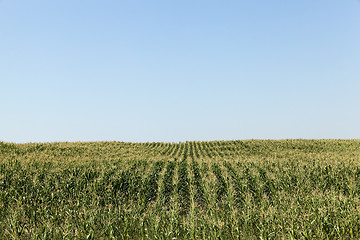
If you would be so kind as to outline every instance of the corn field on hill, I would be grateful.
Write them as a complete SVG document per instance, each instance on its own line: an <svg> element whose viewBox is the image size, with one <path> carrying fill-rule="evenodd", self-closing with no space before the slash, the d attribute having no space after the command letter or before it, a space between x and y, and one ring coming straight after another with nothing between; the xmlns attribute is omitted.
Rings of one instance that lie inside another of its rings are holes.
<svg viewBox="0 0 360 240"><path fill-rule="evenodd" d="M87 142L61 143L40 143L18 144L0 142L0 239L243 239L360 239L360 140L245 140L241 141L223 141L168 143Z"/></svg>

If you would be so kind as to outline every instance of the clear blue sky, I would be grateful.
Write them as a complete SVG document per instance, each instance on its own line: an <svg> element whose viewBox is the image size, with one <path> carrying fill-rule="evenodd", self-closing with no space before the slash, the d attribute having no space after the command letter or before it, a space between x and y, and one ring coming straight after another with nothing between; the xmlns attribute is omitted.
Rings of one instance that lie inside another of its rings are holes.
<svg viewBox="0 0 360 240"><path fill-rule="evenodd" d="M0 141L13 142L82 141L97 141L108 140L144 142L149 141L222 140L257 138L264 139L301 138L360 138L360 0L304 0L298 1L270 0L236 0L232 1L198 0L135 1L105 0L101 1L89 0L0 0Z"/></svg>

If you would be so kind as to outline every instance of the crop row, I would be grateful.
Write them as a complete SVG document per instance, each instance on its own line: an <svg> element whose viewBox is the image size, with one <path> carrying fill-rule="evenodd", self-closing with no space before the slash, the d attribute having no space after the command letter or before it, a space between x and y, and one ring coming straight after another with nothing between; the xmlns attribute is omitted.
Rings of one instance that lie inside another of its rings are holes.
<svg viewBox="0 0 360 240"><path fill-rule="evenodd" d="M350 143L344 140L343 142L339 141L336 142L328 140L317 141L309 140L295 140L273 141L266 141L267 144L264 144L265 141L256 141L248 140L246 141L211 141L205 142L191 141L176 143L145 143L143 146L150 152L164 156L180 158L187 156L198 159L201 158L208 158L212 159L229 158L240 156L261 155L269 157L274 156L274 153L279 154L282 156L290 156L295 153L304 152L302 153L321 152L325 153L330 152L340 152L346 149L356 149L358 144Z"/></svg>
<svg viewBox="0 0 360 240"><path fill-rule="evenodd" d="M91 167L78 166L53 172L50 167L46 165L25 169L18 163L0 165L0 173L1 205L8 206L15 203L18 197L23 204L39 204L44 202L57 204L62 199L70 199L78 193L85 194L93 189L103 204L109 203L114 204L133 202L140 202L146 206L150 203L156 201L161 190L162 199L168 204L176 192L180 208L187 212L193 202L198 206L204 207L208 202L207 196L213 194L206 191L212 186L216 188L213 193L217 202L223 201L227 198L227 194L231 190L233 197L239 205L244 204L247 194L259 205L264 198L272 202L276 194L283 192L293 194L299 191L310 193L316 190L324 193L333 191L348 197L360 197L360 167L354 168L347 166L339 166L335 167L331 165L307 167L301 167L295 164L271 165L258 166L250 164L224 162L223 164L211 163L211 170L206 168L206 162L201 169L199 162L195 160L188 161L184 158L180 161L159 161L152 164L145 161L139 161L134 163L127 169L123 171L117 168L109 169L105 171L99 171ZM174 178L175 170L177 174L177 183ZM145 178L145 172L149 172Z"/></svg>
<svg viewBox="0 0 360 240"><path fill-rule="evenodd" d="M27 144L21 145L0 143L0 239L181 239L239 239L272 239L276 238L295 239L360 239L360 172L359 145L357 141L301 141L255 141L160 143L81 143Z"/></svg>

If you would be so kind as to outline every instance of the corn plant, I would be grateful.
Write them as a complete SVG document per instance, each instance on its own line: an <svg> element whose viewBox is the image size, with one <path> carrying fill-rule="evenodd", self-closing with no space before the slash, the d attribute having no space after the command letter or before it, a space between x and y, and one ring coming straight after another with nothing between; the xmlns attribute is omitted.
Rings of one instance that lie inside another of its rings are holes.
<svg viewBox="0 0 360 240"><path fill-rule="evenodd" d="M215 163L212 166L212 168L213 172L217 179L216 196L216 198L217 202L221 202L223 201L227 194L227 185L225 180L223 176L222 177L222 172L219 165Z"/></svg>
<svg viewBox="0 0 360 240"><path fill-rule="evenodd" d="M171 162L169 162L167 166L166 171L163 178L163 184L162 195L164 199L164 205L166 206L168 205L173 194L174 186L173 181L173 177L176 164L175 160Z"/></svg>
<svg viewBox="0 0 360 240"><path fill-rule="evenodd" d="M190 182L188 174L188 166L187 162L185 158L183 158L183 160L179 163L178 174L178 178L179 178L177 187L178 191L178 199L180 210L180 215L184 215L188 213L190 209L190 203L191 205L190 198Z"/></svg>
<svg viewBox="0 0 360 240"><path fill-rule="evenodd" d="M192 183L194 184L195 191L194 196L194 200L199 207L202 208L206 207L207 201L205 196L205 192L202 178L199 165L194 159L192 162L193 179Z"/></svg>

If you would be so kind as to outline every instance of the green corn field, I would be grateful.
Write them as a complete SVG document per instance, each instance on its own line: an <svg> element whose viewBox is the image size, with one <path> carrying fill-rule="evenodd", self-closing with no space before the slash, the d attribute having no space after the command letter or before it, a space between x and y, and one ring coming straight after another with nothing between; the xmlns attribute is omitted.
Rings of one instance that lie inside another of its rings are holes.
<svg viewBox="0 0 360 240"><path fill-rule="evenodd" d="M241 140L235 141L224 141L165 143L90 142L64 143L39 143L17 144L0 142L0 239L360 239L360 140Z"/></svg>

